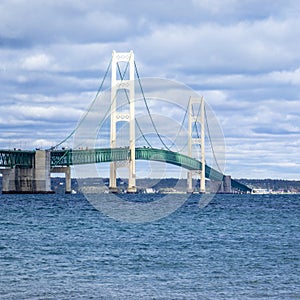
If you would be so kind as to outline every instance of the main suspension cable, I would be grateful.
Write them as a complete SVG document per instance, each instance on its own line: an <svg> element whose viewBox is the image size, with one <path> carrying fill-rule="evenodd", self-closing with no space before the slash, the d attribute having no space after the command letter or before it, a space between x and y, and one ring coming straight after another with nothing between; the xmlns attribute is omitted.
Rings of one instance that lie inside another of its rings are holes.
<svg viewBox="0 0 300 300"><path fill-rule="evenodd" d="M171 151L171 150L165 143L159 133L157 129L149 109L144 93L141 83L137 68L135 61L134 63L135 69L137 76L139 84L143 98L147 111L153 127L156 133L156 134L163 145L167 150Z"/></svg>
<svg viewBox="0 0 300 300"><path fill-rule="evenodd" d="M170 145L170 150L175 144L176 146L176 141L180 133L181 132L184 125L184 124L187 114L190 102L190 98L189 97L188 105L187 105L183 119L181 123L181 125L173 141L171 147ZM180 152L184 149L188 142L186 142L186 143L180 151Z"/></svg>
<svg viewBox="0 0 300 300"><path fill-rule="evenodd" d="M88 109L78 122L76 126L67 137L53 147L49 148L51 149L59 147L62 144L75 134L78 129L85 119L92 108L98 96L101 92L103 88L104 83L108 73L111 67L112 59L111 59L109 63L104 76L96 94L93 100Z"/></svg>
<svg viewBox="0 0 300 300"><path fill-rule="evenodd" d="M218 169L222 174L222 171L218 163L215 152L213 147L210 131L208 123L207 118L206 108L204 107L205 118L207 130L210 143L214 159Z"/></svg>

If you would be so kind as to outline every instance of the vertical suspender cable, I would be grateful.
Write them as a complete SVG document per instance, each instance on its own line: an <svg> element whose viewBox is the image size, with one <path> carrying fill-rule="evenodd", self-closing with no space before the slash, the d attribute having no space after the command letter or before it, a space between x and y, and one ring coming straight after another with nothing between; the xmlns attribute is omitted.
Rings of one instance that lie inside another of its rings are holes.
<svg viewBox="0 0 300 300"><path fill-rule="evenodd" d="M206 109L204 109L205 114L206 128L207 126L208 135L212 151L215 162L217 166L219 172L220 171L222 173L221 169L218 163L215 152L213 146L211 138L210 130L208 124L207 118Z"/></svg>
<svg viewBox="0 0 300 300"><path fill-rule="evenodd" d="M136 118L135 117L135 122L143 138L146 142L151 149L152 147L152 146L148 140L145 136ZM125 76L125 72L124 71L123 76L120 69L119 64L117 64L117 66L121 80L123 80L124 76ZM127 90L125 88L125 92L128 103L130 103L130 102ZM127 64L126 69L128 65L129 64Z"/></svg>

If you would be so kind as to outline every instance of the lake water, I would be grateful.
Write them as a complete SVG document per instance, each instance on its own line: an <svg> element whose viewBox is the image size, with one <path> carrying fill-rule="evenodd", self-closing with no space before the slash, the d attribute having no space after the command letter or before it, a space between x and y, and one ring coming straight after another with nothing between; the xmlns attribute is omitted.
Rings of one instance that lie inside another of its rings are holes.
<svg viewBox="0 0 300 300"><path fill-rule="evenodd" d="M0 195L0 299L214 299L300 299L300 195L217 195L210 204L201 210L194 195L172 214L159 220L142 224L134 224L117 221L96 210L83 196L78 195ZM130 201L147 199L148 195L130 195Z"/></svg>

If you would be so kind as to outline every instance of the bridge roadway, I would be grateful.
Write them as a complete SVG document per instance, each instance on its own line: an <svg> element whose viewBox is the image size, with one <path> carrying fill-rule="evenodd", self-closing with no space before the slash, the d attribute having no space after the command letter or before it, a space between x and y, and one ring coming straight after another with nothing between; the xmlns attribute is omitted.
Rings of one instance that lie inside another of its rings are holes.
<svg viewBox="0 0 300 300"><path fill-rule="evenodd" d="M130 150L126 147L121 148L101 148L81 150L70 149L60 150L50 150L50 167L62 167L83 164L88 164L109 162L116 161L125 161L129 159L130 155ZM201 162L188 156L179 153L161 149L142 147L144 148L135 148L136 160L148 160L169 163L190 170L201 170L203 166ZM14 150L0 150L0 167L11 168L16 166L20 168L32 168L34 165L35 151ZM212 180L222 181L225 175L207 165L205 167L205 177ZM251 192L250 188L240 183L235 180L231 179L231 186L244 192Z"/></svg>

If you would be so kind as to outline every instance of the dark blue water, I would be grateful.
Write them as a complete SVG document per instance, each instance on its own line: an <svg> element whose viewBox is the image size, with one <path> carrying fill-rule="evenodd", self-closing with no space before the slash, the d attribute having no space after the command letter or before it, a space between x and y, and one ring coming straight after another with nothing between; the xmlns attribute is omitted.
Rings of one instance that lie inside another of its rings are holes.
<svg viewBox="0 0 300 300"><path fill-rule="evenodd" d="M259 195L217 195L207 207L199 209L197 202L192 199L174 213L163 219L153 222L137 225L114 220L97 211L82 195L0 195L0 299L300 299L300 195L279 196ZM137 195L130 197L148 197Z"/></svg>

